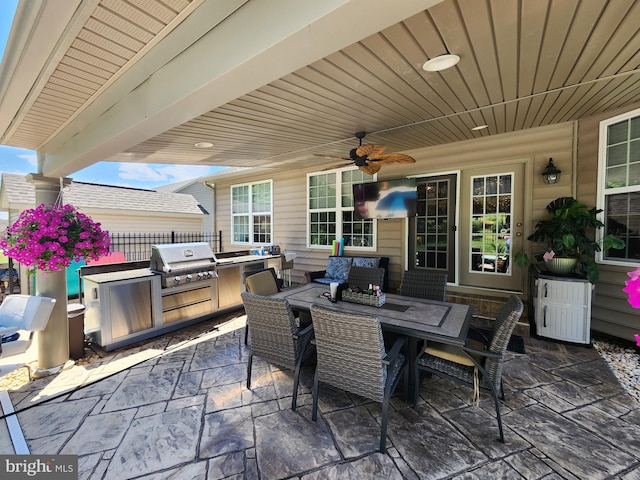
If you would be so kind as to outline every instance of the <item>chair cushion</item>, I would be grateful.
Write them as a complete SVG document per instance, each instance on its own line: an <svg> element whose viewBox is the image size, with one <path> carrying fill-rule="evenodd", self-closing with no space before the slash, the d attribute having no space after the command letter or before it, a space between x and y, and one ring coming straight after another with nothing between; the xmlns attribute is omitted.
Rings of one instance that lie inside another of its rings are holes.
<svg viewBox="0 0 640 480"><path fill-rule="evenodd" d="M469 366L476 366L473 362L463 350L455 346L433 342L429 342L424 351L427 354L438 358L462 365ZM485 350L484 345L481 343L471 339L467 339L466 346L479 350ZM475 357L480 363L483 357L482 357L476 355Z"/></svg>
<svg viewBox="0 0 640 480"><path fill-rule="evenodd" d="M325 278L329 278L340 283L344 283L347 281L348 273L352 263L352 257L333 257L329 257L325 274Z"/></svg>
<svg viewBox="0 0 640 480"><path fill-rule="evenodd" d="M262 296L269 296L278 293L278 287L276 282L273 277L273 275L270 271L266 270L251 275L246 278L245 284L248 291L254 294Z"/></svg>
<svg viewBox="0 0 640 480"><path fill-rule="evenodd" d="M378 268L380 263L380 257L354 257L352 263L353 266L364 267L374 268Z"/></svg>

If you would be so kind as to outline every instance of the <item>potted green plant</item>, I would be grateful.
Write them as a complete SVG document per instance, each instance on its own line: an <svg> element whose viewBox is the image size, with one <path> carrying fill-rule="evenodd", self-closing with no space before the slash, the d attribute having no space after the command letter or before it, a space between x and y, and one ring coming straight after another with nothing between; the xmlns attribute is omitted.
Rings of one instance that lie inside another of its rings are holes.
<svg viewBox="0 0 640 480"><path fill-rule="evenodd" d="M520 252L515 255L515 265L524 268L530 267L534 273L541 271L540 265L544 262L547 271L554 274L565 275L574 273L578 266L581 274L592 283L597 283L599 276L597 265L594 259L595 252L603 250L624 248L624 241L613 234L607 234L598 242L591 235L605 226L597 217L602 209L591 208L572 197L561 197L548 204L546 208L550 217L536 223L535 230L527 239L533 242L546 244L544 252L534 257L539 261L534 264L526 253Z"/></svg>

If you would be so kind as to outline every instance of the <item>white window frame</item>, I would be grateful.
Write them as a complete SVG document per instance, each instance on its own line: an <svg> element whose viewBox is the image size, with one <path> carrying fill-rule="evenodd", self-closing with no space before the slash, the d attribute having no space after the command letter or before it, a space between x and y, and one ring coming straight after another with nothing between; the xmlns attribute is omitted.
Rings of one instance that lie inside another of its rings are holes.
<svg viewBox="0 0 640 480"><path fill-rule="evenodd" d="M599 137L598 160L597 204L597 208L603 210L601 220L606 223L606 197L611 195L640 192L640 185L620 187L616 188L606 188L607 144L608 127L616 123L636 117L640 117L640 109L636 109L605 120L600 122ZM621 266L640 266L640 262L634 260L608 259L604 259L604 251L596 252L595 259L597 263ZM600 241L605 234L604 229L597 230L597 240Z"/></svg>
<svg viewBox="0 0 640 480"><path fill-rule="evenodd" d="M232 185L230 191L230 210L231 216L230 220L231 224L230 226L231 244L236 245L268 245L273 244L273 230L274 226L273 211L273 181L272 179ZM252 187L262 184L268 184L270 198L268 211L253 212ZM254 233L253 229L254 223L254 216L270 216L270 228L269 235L272 242L253 242ZM248 211L246 212L234 213L233 208L233 199L234 189L244 187L248 187L249 192ZM248 217L249 221L249 241L245 242L235 241L234 220L237 217Z"/></svg>
<svg viewBox="0 0 640 480"><path fill-rule="evenodd" d="M306 240L307 248L312 249L331 250L333 245L319 245L311 244L310 240L311 232L311 214L323 211L330 212L334 212L336 216L336 240L344 236L342 230L342 213L345 211L353 211L355 207L343 207L341 200L343 192L342 173L345 171L356 170L358 167L346 167L331 170L311 172L307 174L306 187L306 205L307 209L306 228ZM336 175L336 207L317 209L312 210L310 207L309 189L310 183L310 178L319 175L328 175L332 173ZM372 228L373 246L344 246L350 250L365 252L377 251L377 219L372 219ZM373 174L372 181L377 181L377 174Z"/></svg>

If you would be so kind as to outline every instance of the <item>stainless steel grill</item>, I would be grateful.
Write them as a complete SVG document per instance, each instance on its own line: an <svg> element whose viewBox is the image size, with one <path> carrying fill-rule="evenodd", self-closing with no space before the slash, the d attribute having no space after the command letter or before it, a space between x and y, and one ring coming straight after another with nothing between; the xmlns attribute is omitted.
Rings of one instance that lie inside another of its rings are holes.
<svg viewBox="0 0 640 480"><path fill-rule="evenodd" d="M194 242L173 244L151 245L150 269L154 272L162 275L162 288L167 288L188 283L195 283L212 279L217 277L215 270L217 259L209 244L205 242Z"/></svg>

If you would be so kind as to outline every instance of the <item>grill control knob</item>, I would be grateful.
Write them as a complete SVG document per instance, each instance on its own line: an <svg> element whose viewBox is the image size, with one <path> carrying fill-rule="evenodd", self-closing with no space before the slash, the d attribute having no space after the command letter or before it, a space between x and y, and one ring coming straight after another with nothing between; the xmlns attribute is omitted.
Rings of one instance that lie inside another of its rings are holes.
<svg viewBox="0 0 640 480"><path fill-rule="evenodd" d="M187 274L186 277L186 282L190 282L192 280L192 276L191 274Z"/></svg>
<svg viewBox="0 0 640 480"><path fill-rule="evenodd" d="M205 273L203 272L198 272L197 274L198 280L200 280L204 278L205 277Z"/></svg>
<svg viewBox="0 0 640 480"><path fill-rule="evenodd" d="M174 284L179 284L180 282L180 278L179 276L175 276L173 280Z"/></svg>

